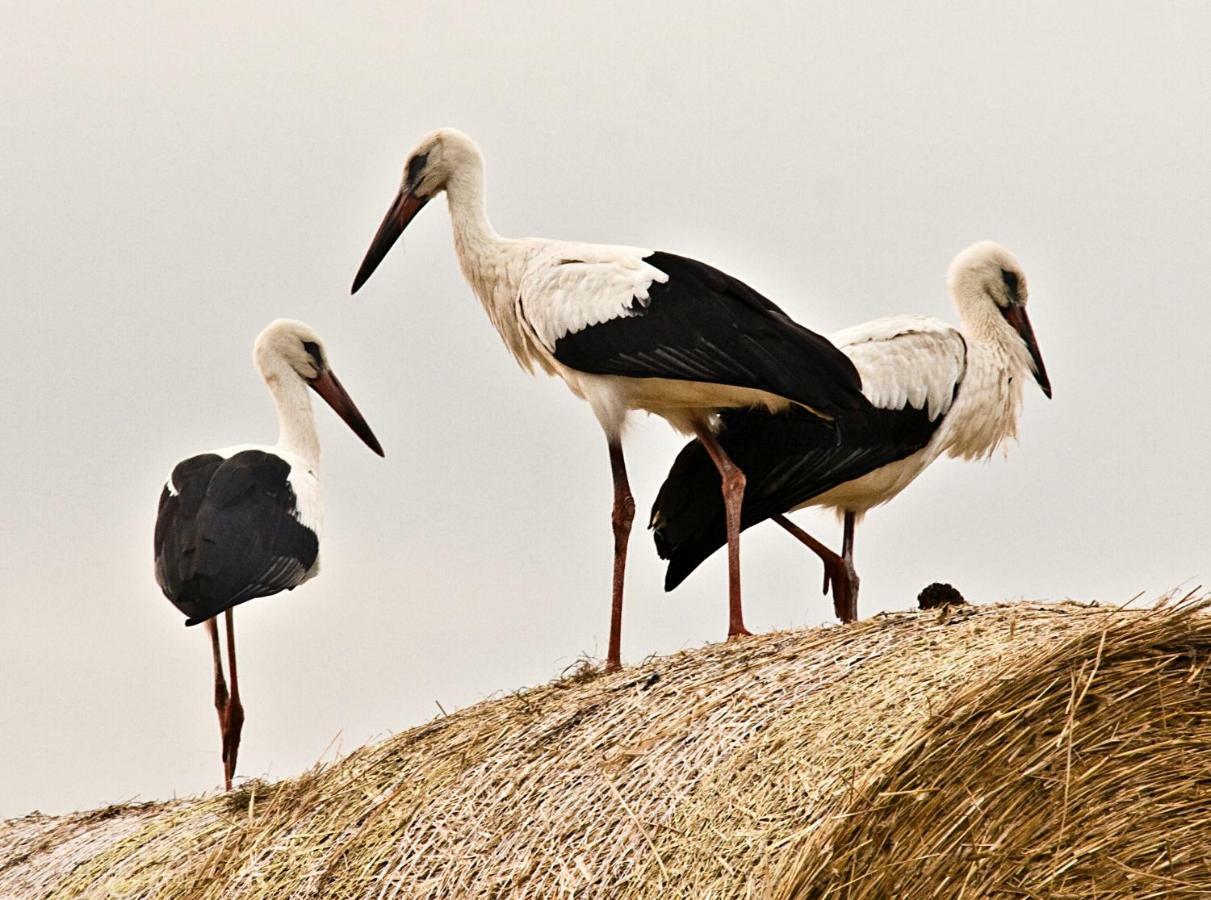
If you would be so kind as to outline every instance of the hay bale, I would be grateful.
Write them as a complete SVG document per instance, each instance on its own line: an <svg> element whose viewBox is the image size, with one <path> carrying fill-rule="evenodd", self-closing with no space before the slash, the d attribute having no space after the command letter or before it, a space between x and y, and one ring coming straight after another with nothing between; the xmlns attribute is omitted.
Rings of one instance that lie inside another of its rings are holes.
<svg viewBox="0 0 1211 900"><path fill-rule="evenodd" d="M610 675L583 675L477 705L366 748L300 778L222 796L55 818L29 817L0 825L0 896L243 898L324 897L1013 897L1170 896L1211 892L1211 682L1211 620L1201 603L1138 611L1024 603L882 616L853 625L774 634L688 651Z"/></svg>

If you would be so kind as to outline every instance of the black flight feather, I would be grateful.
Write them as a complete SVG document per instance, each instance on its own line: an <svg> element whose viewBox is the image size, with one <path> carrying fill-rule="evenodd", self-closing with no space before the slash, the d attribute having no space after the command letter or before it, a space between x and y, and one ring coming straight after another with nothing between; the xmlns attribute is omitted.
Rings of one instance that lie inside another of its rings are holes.
<svg viewBox="0 0 1211 900"><path fill-rule="evenodd" d="M823 337L794 322L772 302L742 282L699 261L657 251L644 260L669 276L666 283L651 283L648 301L631 303L629 314L565 335L554 344L555 359L571 368L594 374L696 381L762 390L797 402L829 415L868 408L857 371L851 361Z"/></svg>

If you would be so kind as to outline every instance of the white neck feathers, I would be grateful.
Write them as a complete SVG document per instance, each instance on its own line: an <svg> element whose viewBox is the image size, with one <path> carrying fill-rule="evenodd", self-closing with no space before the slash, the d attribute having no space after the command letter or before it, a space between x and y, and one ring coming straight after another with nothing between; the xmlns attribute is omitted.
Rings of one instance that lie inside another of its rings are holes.
<svg viewBox="0 0 1211 900"><path fill-rule="evenodd" d="M1021 338L1000 314L994 302L987 295L961 297L956 289L955 296L968 346L968 363L957 406L952 414L946 451L952 456L968 459L988 457L1007 440L1016 438L1024 384L1032 378L1030 357Z"/></svg>
<svg viewBox="0 0 1211 900"><path fill-rule="evenodd" d="M446 189L456 245L461 255L465 250L473 252L485 246L500 242L501 238L492 227L486 212L483 164L477 154L465 156L447 181Z"/></svg>
<svg viewBox="0 0 1211 900"><path fill-rule="evenodd" d="M308 462L313 470L319 464L320 450L309 389L305 381L291 368L283 362L262 373L275 404L279 425L279 434L276 446L301 457Z"/></svg>
<svg viewBox="0 0 1211 900"><path fill-rule="evenodd" d="M486 213L483 160L477 149L469 143L458 147L457 160L445 185L451 218L455 248L462 272L509 350L523 368L532 371L537 366L549 372L554 372L542 356L536 352L520 326L515 306L528 255L527 242L504 238L494 230Z"/></svg>

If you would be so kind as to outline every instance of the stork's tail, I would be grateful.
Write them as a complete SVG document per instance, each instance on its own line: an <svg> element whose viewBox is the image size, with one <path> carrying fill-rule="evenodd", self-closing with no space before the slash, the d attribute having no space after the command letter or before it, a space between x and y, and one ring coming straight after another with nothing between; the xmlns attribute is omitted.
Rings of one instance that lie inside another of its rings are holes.
<svg viewBox="0 0 1211 900"><path fill-rule="evenodd" d="M723 411L718 441L747 479L739 525L744 529L805 503L829 489L908 455L925 446L936 427L925 410L874 410L847 414L828 421L796 406L773 415L762 408ZM702 445L695 440L682 448L656 498L650 522L658 554L668 561L664 589L672 590L717 549L726 543L726 515L722 500L719 473Z"/></svg>
<svg viewBox="0 0 1211 900"><path fill-rule="evenodd" d="M664 587L667 592L673 590L702 562L726 542L726 521L721 496L721 479L717 469L701 443L696 440L689 443L680 451L654 502L649 524L659 557L669 561Z"/></svg>

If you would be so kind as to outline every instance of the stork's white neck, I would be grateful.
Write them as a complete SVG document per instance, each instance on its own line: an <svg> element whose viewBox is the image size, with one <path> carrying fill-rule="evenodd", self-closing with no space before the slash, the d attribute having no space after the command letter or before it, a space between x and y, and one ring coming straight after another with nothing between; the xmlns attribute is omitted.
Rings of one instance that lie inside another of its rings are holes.
<svg viewBox="0 0 1211 900"><path fill-rule="evenodd" d="M952 414L949 429L948 451L951 456L971 459L989 456L1007 440L1016 437L1024 384L1031 378L1031 361L1023 340L1004 318L993 300L978 284L974 283L956 285L952 290L968 345L968 363L957 406Z"/></svg>
<svg viewBox="0 0 1211 900"><path fill-rule="evenodd" d="M459 166L447 181L446 188L456 248L461 259L465 254L480 254L487 248L504 240L492 227L486 212L483 165L479 158L471 157Z"/></svg>
<svg viewBox="0 0 1211 900"><path fill-rule="evenodd" d="M486 212L482 157L475 151L462 160L446 183L455 247L462 272L509 350L522 367L530 371L537 365L550 373L554 371L541 355L536 353L519 322L515 307L531 242L503 238L491 226Z"/></svg>
<svg viewBox="0 0 1211 900"><path fill-rule="evenodd" d="M309 389L305 381L292 369L283 365L263 374L276 407L279 424L279 436L276 446L299 456L308 462L313 472L319 464L320 450Z"/></svg>

